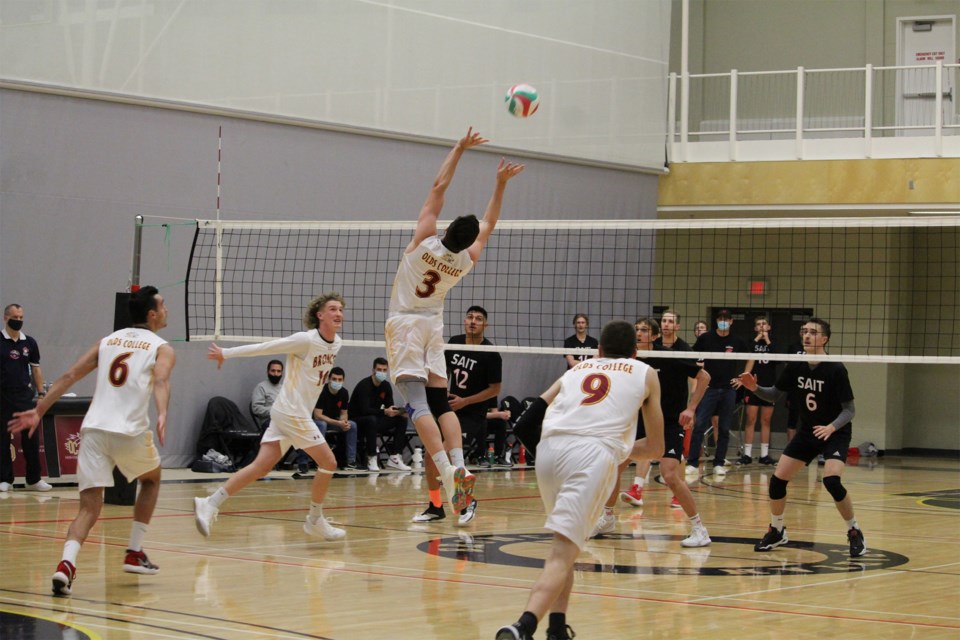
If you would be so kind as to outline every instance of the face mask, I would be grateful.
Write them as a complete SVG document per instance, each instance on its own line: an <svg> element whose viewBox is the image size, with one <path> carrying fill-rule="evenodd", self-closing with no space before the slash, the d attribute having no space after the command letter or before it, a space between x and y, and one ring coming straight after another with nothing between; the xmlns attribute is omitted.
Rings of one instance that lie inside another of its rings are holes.
<svg viewBox="0 0 960 640"><path fill-rule="evenodd" d="M374 375L375 379L379 382L383 382L387 379L387 375L386 372L381 371L377 371Z"/></svg>
<svg viewBox="0 0 960 640"><path fill-rule="evenodd" d="M718 321L717 326L718 330L725 331L729 330L731 325L732 324L728 321Z"/></svg>
<svg viewBox="0 0 960 640"><path fill-rule="evenodd" d="M17 319L12 319L12 318L7 321L7 325L14 331L21 331L23 324L23 320Z"/></svg>
<svg viewBox="0 0 960 640"><path fill-rule="evenodd" d="M280 383L282 379L282 374L280 375L268 375L268 378L271 383L275 385Z"/></svg>
<svg viewBox="0 0 960 640"><path fill-rule="evenodd" d="M337 392L342 389L343 386L342 382L331 381L329 384L330 386L331 391L336 392Z"/></svg>

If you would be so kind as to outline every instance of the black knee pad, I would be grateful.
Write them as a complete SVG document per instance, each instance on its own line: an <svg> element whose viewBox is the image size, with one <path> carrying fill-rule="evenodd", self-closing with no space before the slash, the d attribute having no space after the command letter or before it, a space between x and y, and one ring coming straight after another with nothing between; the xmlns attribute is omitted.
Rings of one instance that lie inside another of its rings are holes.
<svg viewBox="0 0 960 640"><path fill-rule="evenodd" d="M428 405L434 416L439 417L448 412L452 411L448 401L448 394L447 389L431 387L426 387L426 394Z"/></svg>
<svg viewBox="0 0 960 640"><path fill-rule="evenodd" d="M822 481L824 486L836 502L842 501L846 497L847 492L841 481L840 476L825 476Z"/></svg>
<svg viewBox="0 0 960 640"><path fill-rule="evenodd" d="M788 481L781 479L775 475L770 480L768 489L770 500L777 500L785 498L787 494L787 487Z"/></svg>

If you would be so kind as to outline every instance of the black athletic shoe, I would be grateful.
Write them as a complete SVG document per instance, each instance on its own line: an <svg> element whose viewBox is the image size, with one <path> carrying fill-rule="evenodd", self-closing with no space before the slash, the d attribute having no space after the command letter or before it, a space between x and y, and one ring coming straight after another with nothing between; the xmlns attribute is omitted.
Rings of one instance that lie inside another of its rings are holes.
<svg viewBox="0 0 960 640"><path fill-rule="evenodd" d="M577 636L569 625L565 625L564 629L557 631L550 629L548 629L546 640L571 640Z"/></svg>
<svg viewBox="0 0 960 640"><path fill-rule="evenodd" d="M861 530L857 528L850 528L847 534L850 547L850 557L853 558L864 556L867 551L863 534Z"/></svg>
<svg viewBox="0 0 960 640"><path fill-rule="evenodd" d="M430 522L442 520L446 517L444 508L443 506L435 507L431 502L423 513L422 513L413 517L411 522Z"/></svg>
<svg viewBox="0 0 960 640"><path fill-rule="evenodd" d="M525 633L520 629L519 622L499 628L494 640L533 640L532 636Z"/></svg>
<svg viewBox="0 0 960 640"><path fill-rule="evenodd" d="M777 461L773 459L769 456L763 456L759 458L758 462L763 465L776 465Z"/></svg>
<svg viewBox="0 0 960 640"><path fill-rule="evenodd" d="M744 454L740 456L739 463L741 465L747 465L751 464L753 460L752 457Z"/></svg>
<svg viewBox="0 0 960 640"><path fill-rule="evenodd" d="M788 540L785 528L779 531L770 525L767 532L759 543L754 546L755 551L760 552L770 551L779 546L786 544Z"/></svg>

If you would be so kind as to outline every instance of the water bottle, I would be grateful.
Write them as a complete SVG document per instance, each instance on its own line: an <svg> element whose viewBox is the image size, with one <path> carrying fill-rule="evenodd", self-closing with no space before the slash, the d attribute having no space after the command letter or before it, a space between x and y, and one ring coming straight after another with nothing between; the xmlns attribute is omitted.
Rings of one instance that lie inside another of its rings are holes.
<svg viewBox="0 0 960 640"><path fill-rule="evenodd" d="M487 456L487 460L488 464L492 466L495 461L495 453L493 443L488 446Z"/></svg>
<svg viewBox="0 0 960 640"><path fill-rule="evenodd" d="M416 447L413 452L411 461L412 463L412 468L415 470L421 470L423 467L423 451L421 447Z"/></svg>

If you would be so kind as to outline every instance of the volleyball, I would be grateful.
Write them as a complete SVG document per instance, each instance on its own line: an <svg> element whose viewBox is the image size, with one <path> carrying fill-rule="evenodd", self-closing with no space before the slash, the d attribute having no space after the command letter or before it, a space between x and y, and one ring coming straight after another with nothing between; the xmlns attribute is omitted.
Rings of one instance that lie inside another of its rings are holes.
<svg viewBox="0 0 960 640"><path fill-rule="evenodd" d="M539 104L539 96L537 90L532 86L525 84L515 84L507 92L505 99L508 111L516 117L525 118L531 115L537 111Z"/></svg>

